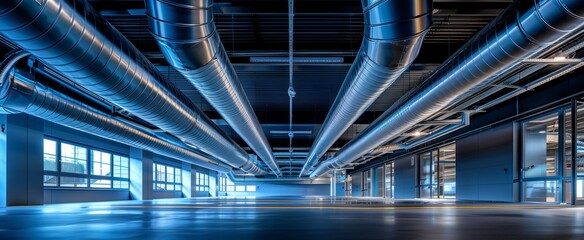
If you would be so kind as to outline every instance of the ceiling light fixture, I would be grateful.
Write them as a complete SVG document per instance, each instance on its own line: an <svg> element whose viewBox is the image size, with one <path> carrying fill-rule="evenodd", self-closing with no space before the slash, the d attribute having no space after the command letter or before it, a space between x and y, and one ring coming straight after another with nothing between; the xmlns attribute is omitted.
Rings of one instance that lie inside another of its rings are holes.
<svg viewBox="0 0 584 240"><path fill-rule="evenodd" d="M344 63L344 57L294 57L292 61L294 62L292 63L314 64L325 63ZM250 57L250 62L253 63L283 63L287 64L291 62L290 61L289 57Z"/></svg>
<svg viewBox="0 0 584 240"><path fill-rule="evenodd" d="M582 62L582 59L567 58L563 56L560 56L552 58L536 59L525 59L522 61L523 63L536 64L573 64Z"/></svg>

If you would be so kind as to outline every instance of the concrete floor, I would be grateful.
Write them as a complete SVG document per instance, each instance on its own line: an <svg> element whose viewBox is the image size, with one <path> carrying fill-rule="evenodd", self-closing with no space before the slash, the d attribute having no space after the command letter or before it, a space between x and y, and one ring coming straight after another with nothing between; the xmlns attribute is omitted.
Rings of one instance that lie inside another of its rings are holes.
<svg viewBox="0 0 584 240"><path fill-rule="evenodd" d="M65 204L25 207L0 208L0 239L212 239L216 240L225 239L473 239L584 239L584 207L536 205L456 203L452 201L406 200L384 202L376 199L344 199L279 197L275 198L210 198Z"/></svg>

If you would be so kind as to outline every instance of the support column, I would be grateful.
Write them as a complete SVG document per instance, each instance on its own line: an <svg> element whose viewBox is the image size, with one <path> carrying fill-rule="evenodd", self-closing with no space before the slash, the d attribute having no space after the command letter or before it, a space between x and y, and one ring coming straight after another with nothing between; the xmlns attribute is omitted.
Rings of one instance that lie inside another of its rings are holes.
<svg viewBox="0 0 584 240"><path fill-rule="evenodd" d="M131 146L130 151L130 191L131 199L136 200L151 200L153 197L153 153L140 149Z"/></svg>
<svg viewBox="0 0 584 240"><path fill-rule="evenodd" d="M571 176L572 180L571 191L571 204L576 206L577 202L577 170L576 172L577 166L577 144L578 140L577 136L578 132L577 133L578 124L577 119L578 109L578 104L577 100L573 98L571 101L571 121L572 125L570 135L571 133L571 160L570 158L571 164Z"/></svg>
<svg viewBox="0 0 584 240"><path fill-rule="evenodd" d="M182 162L182 193L185 198L191 198L195 196L195 188L194 188L192 183L195 182L191 179L193 179L191 170L192 168L191 164L184 162Z"/></svg>
<svg viewBox="0 0 584 240"><path fill-rule="evenodd" d="M40 119L23 114L18 114L14 115L2 115L0 121L0 206L36 205L43 204L44 200L43 195L43 153L44 121Z"/></svg>
<svg viewBox="0 0 584 240"><path fill-rule="evenodd" d="M215 197L218 196L218 183L217 183L219 178L218 177L218 172L210 170L209 171L209 194L211 197Z"/></svg>
<svg viewBox="0 0 584 240"><path fill-rule="evenodd" d="M330 195L331 197L335 197L336 195L336 180L337 174L336 176L336 171L333 170L332 173L332 175L330 179Z"/></svg>

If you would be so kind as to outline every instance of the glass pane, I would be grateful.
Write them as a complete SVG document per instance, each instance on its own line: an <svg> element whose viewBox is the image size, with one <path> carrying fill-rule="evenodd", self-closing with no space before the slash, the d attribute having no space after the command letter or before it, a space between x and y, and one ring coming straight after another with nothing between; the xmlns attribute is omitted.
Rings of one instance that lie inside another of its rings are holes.
<svg viewBox="0 0 584 240"><path fill-rule="evenodd" d="M524 145L523 152L524 159L523 172L525 178L552 176L556 176L557 170L556 172L558 149L558 133L559 127L557 114L554 114L532 120L524 124Z"/></svg>
<svg viewBox="0 0 584 240"><path fill-rule="evenodd" d="M124 189L130 188L129 187L129 182L127 181L113 181L113 188Z"/></svg>
<svg viewBox="0 0 584 240"><path fill-rule="evenodd" d="M576 199L579 200L584 200L584 178L578 177L576 181Z"/></svg>
<svg viewBox="0 0 584 240"><path fill-rule="evenodd" d="M125 157L114 155L113 158L114 169L113 176L116 177L125 178L129 178L129 172L128 163L129 159ZM156 167L155 166L153 171L155 174L156 168ZM155 177L156 175L157 174L152 175Z"/></svg>
<svg viewBox="0 0 584 240"><path fill-rule="evenodd" d="M175 171L173 167L168 166L167 169L167 176L166 181L170 183L174 183L175 179L174 177L174 173Z"/></svg>
<svg viewBox="0 0 584 240"><path fill-rule="evenodd" d="M82 147L71 145L72 144L61 143L61 171L64 172L86 174L87 172L87 149Z"/></svg>
<svg viewBox="0 0 584 240"><path fill-rule="evenodd" d="M60 186L63 187L79 187L84 188L88 187L87 180L87 178L66 177L65 177L60 177Z"/></svg>
<svg viewBox="0 0 584 240"><path fill-rule="evenodd" d="M565 109L565 138L564 143L565 141L564 148L564 168L563 172L564 176L571 176L572 166L572 136L571 138L572 132L571 134L572 128L571 113L571 109L567 109L566 111Z"/></svg>
<svg viewBox="0 0 584 240"><path fill-rule="evenodd" d="M90 187L93 188L111 188L111 180L97 179L91 179Z"/></svg>
<svg viewBox="0 0 584 240"><path fill-rule="evenodd" d="M47 139L44 139L44 170L47 171L57 171L57 158L56 156L57 152L57 145L56 141L51 140Z"/></svg>
<svg viewBox="0 0 584 240"><path fill-rule="evenodd" d="M256 192L256 186L254 185L249 185L247 186L246 187L246 191L249 192Z"/></svg>
<svg viewBox="0 0 584 240"><path fill-rule="evenodd" d="M241 185L237 185L239 186L235 186L235 191L240 192L244 192L245 190L245 186Z"/></svg>
<svg viewBox="0 0 584 240"><path fill-rule="evenodd" d="M48 175L44 175L44 186L51 186L56 187L57 185L57 176Z"/></svg>
<svg viewBox="0 0 584 240"><path fill-rule="evenodd" d="M166 167L163 165L157 164L157 175L156 180L161 182L166 181Z"/></svg>
<svg viewBox="0 0 584 240"><path fill-rule="evenodd" d="M563 203L571 204L572 200L572 180L564 180L563 188L564 192L564 198Z"/></svg>
<svg viewBox="0 0 584 240"><path fill-rule="evenodd" d="M96 151L98 150L92 150L91 153L92 159L92 166L91 171L92 175L103 176L111 176L111 154L106 152Z"/></svg>
<svg viewBox="0 0 584 240"><path fill-rule="evenodd" d="M431 154L429 151L428 153L424 153L420 155L420 180L419 178L420 185L429 185L431 184L432 176L432 161Z"/></svg>
<svg viewBox="0 0 584 240"><path fill-rule="evenodd" d="M178 168L175 168L175 179L176 183L181 183L182 181L182 172L181 174L182 169Z"/></svg>
<svg viewBox="0 0 584 240"><path fill-rule="evenodd" d="M584 176L584 104L580 103L578 103L576 127L576 137L577 141L576 156L576 168L577 176Z"/></svg>
<svg viewBox="0 0 584 240"><path fill-rule="evenodd" d="M559 190L558 181L529 181L524 183L524 202L542 202L553 203L558 202L559 193L558 190Z"/></svg>
<svg viewBox="0 0 584 240"><path fill-rule="evenodd" d="M450 145L446 146L439 149L440 155L439 154L440 163L439 165L440 169L439 177L440 176L440 191L443 198L456 198L456 147L454 143Z"/></svg>
<svg viewBox="0 0 584 240"><path fill-rule="evenodd" d="M441 196L438 190L438 184L440 184L439 179L439 174L438 169L439 171L438 155L438 151L432 151L432 169L431 167L432 175L432 183L431 181L432 187L432 198L440 198Z"/></svg>
<svg viewBox="0 0 584 240"><path fill-rule="evenodd" d="M392 162L385 165L385 197L388 198L393 198L393 162Z"/></svg>

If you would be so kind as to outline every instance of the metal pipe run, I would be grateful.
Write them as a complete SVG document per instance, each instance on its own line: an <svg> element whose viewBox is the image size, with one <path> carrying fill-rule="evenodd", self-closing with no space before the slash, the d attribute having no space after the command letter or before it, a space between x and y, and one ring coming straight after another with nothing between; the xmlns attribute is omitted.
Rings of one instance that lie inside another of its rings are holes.
<svg viewBox="0 0 584 240"><path fill-rule="evenodd" d="M396 1L378 1L362 0L365 25L364 36L360 50L346 77L332 106L313 144L306 162L300 175L305 176L335 142L388 87L412 64L418 53L425 35L432 24L432 0Z"/></svg>
<svg viewBox="0 0 584 240"><path fill-rule="evenodd" d="M85 0L45 0L41 1L3 0L0 3L0 34L76 83L101 96L105 99L123 108L133 115L138 117L179 138L188 144L192 145L229 165L252 174L261 175L266 173L253 162L245 151L230 139L170 83L159 74L152 65L127 39L91 8Z"/></svg>
<svg viewBox="0 0 584 240"><path fill-rule="evenodd" d="M60 93L46 87L26 76L16 71L13 67L16 62L30 54L21 52L9 56L0 66L0 113L8 114L25 113L51 122L114 141L150 151L158 154L221 172L231 172L231 169L203 155L185 149L162 140L146 132L119 121L104 113L93 109Z"/></svg>
<svg viewBox="0 0 584 240"><path fill-rule="evenodd" d="M578 29L584 25L584 1L578 0L560 0L538 1L518 1L476 35L428 79L428 84L415 95L406 101L394 111L387 111L359 135L340 150L335 157L320 164L310 177L314 178L322 175L332 169L340 168L352 162L376 147L392 139L451 104L457 97L488 82L493 77L504 70L521 64L521 60L532 56Z"/></svg>
<svg viewBox="0 0 584 240"><path fill-rule="evenodd" d="M197 88L199 92L217 111L225 120L277 176L281 175L266 136L258 120L225 50L213 21L213 0L145 0L147 15L150 29L167 61L193 85Z"/></svg>

